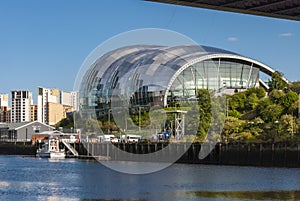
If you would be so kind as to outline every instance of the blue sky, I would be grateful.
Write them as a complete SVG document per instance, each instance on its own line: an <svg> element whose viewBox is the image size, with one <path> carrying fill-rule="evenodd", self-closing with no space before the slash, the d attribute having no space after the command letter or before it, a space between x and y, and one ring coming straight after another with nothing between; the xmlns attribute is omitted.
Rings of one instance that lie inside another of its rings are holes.
<svg viewBox="0 0 300 201"><path fill-rule="evenodd" d="M38 86L52 88L57 87L66 91L72 90L75 78L84 60L94 48L109 38L126 31L144 28L158 28L169 29L184 34L200 44L222 48L256 59L284 73L287 78L292 81L300 80L300 68L298 61L300 57L300 22L262 17L172 5L132 0L91 0L87 1L83 0L47 0L43 1L33 0L22 1L14 0L2 0L0 6L0 66L1 70L0 87L0 93L8 93L12 90L17 89L29 90L36 93Z"/></svg>

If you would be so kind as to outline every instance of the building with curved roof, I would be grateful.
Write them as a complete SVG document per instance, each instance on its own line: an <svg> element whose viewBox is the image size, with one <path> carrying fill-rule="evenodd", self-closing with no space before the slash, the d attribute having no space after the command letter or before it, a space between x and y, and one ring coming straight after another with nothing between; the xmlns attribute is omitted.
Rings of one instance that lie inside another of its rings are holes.
<svg viewBox="0 0 300 201"><path fill-rule="evenodd" d="M81 106L95 107L99 112L107 110L110 106L112 99L117 97L121 100L126 100L130 108L131 107L159 105L163 107L169 106L172 102L180 100L194 100L198 89L205 89L214 90L218 92L231 93L234 91L255 87L261 85L267 88L266 84L260 80L260 71L270 76L275 70L268 66L258 61L232 52L212 47L193 45L184 45L171 47L151 45L135 45L117 49L107 53L97 60L86 73L83 79L83 83L80 88Z"/></svg>

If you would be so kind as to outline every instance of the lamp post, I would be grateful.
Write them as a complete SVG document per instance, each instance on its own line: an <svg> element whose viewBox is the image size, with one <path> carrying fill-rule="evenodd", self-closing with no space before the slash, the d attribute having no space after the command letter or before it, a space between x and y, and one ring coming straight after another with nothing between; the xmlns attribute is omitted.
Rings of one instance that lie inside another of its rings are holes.
<svg viewBox="0 0 300 201"><path fill-rule="evenodd" d="M232 98L227 98L226 101L226 117L230 116L228 115L229 111L229 102L231 99Z"/></svg>
<svg viewBox="0 0 300 201"><path fill-rule="evenodd" d="M279 122L277 119L274 123L276 124L276 134L278 137L278 130ZM275 138L273 133L272 140L273 144L275 142Z"/></svg>
<svg viewBox="0 0 300 201"><path fill-rule="evenodd" d="M141 131L141 107L139 105L139 131Z"/></svg>
<svg viewBox="0 0 300 201"><path fill-rule="evenodd" d="M291 127L292 127L291 139L293 140L294 132L294 120L292 118L292 123Z"/></svg>
<svg viewBox="0 0 300 201"><path fill-rule="evenodd" d="M109 109L108 112L108 135L110 132L110 117L111 109Z"/></svg>
<svg viewBox="0 0 300 201"><path fill-rule="evenodd" d="M291 140L293 140L294 132L294 120L293 113L292 111L292 115L291 128L292 129L291 136Z"/></svg>

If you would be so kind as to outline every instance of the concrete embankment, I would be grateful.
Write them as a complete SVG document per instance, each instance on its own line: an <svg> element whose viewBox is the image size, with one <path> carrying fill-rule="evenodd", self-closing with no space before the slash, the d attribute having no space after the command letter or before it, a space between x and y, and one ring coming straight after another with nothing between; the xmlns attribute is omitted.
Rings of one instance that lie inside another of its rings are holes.
<svg viewBox="0 0 300 201"><path fill-rule="evenodd" d="M0 154L3 155L36 155L37 145L32 145L32 143L30 142L1 142L0 145Z"/></svg>
<svg viewBox="0 0 300 201"><path fill-rule="evenodd" d="M181 163L204 164L234 165L249 166L280 167L300 167L300 145L296 144L261 144L263 143L255 144L217 144L215 147L204 159L200 160L198 156L202 145L198 143L195 143L190 146L184 143L175 143L171 144L162 143L150 144L146 143L134 144L116 144L114 145L110 144L87 143L83 144L76 144L75 147L79 153L79 155L96 155L108 156L113 160L120 160L119 149L134 154L144 154L153 153L163 149L166 149L162 156L166 158L174 153L184 153L177 162ZM90 150L88 153L86 149ZM128 160L132 160L129 157Z"/></svg>
<svg viewBox="0 0 300 201"><path fill-rule="evenodd" d="M77 143L72 144L82 158L93 156L107 156L113 160L131 160L131 158L124 158L120 157L121 150L129 153L138 154L147 154L156 152L160 150L164 150L163 155L155 158L155 160L160 157L162 161L175 153L180 156L180 153L185 153L176 161L180 163L205 164L234 165L249 166L281 167L300 167L300 144L287 144L283 143L271 144L221 144L217 144L211 152L204 159L200 160L198 156L202 145L198 143L195 143L190 146L184 143L174 143L170 144L164 143L153 143L125 144L121 143L117 144L103 143ZM6 143L0 142L0 154L15 155L30 155L34 156L39 145L33 145L28 142Z"/></svg>

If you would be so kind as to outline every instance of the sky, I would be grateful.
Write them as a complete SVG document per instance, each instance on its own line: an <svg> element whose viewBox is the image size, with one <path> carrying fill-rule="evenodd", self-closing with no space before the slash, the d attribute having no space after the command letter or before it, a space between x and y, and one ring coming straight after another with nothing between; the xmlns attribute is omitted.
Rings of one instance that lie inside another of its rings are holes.
<svg viewBox="0 0 300 201"><path fill-rule="evenodd" d="M14 0L1 0L0 9L0 93L8 93L12 90L28 90L36 94L38 86L49 88L58 88L65 91L72 91L77 73L85 59L99 44L118 34L135 29L150 28L168 29L185 35L201 45L211 46L229 50L254 59L266 64L277 70L281 71L289 81L300 81L300 66L298 61L300 57L300 22L280 19L240 14L204 9L135 0L42 0L28 0L24 1Z"/></svg>

